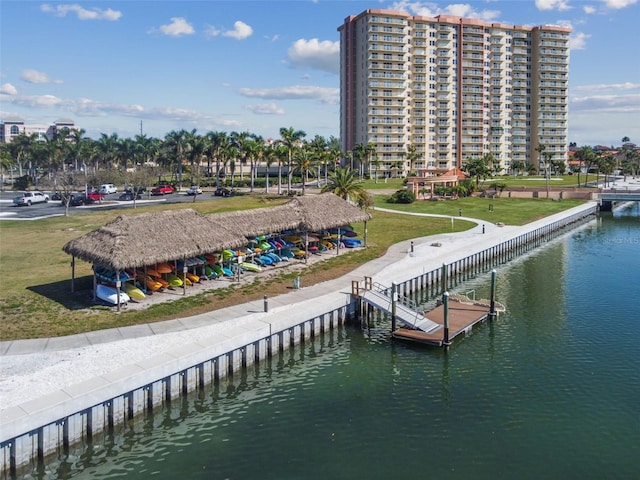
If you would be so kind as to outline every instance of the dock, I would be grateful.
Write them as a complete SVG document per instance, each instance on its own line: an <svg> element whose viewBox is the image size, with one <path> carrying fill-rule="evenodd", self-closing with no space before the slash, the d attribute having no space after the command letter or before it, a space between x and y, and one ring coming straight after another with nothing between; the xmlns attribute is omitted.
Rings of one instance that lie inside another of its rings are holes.
<svg viewBox="0 0 640 480"><path fill-rule="evenodd" d="M488 305L450 301L448 309L449 317L448 321L449 325L449 343L459 335L469 332L476 324L484 321L489 317L490 309ZM425 314L432 321L438 324L439 328L426 332L417 329L399 328L392 332L392 337L397 339L439 347L445 346L444 330L444 304L439 306Z"/></svg>
<svg viewBox="0 0 640 480"><path fill-rule="evenodd" d="M422 344L447 348L457 336L470 331L474 325L505 311L505 307L498 302L487 300L475 300L475 293L473 299L465 295L444 293L442 302L433 309L427 312L421 311L417 305L409 299L398 295L394 287L387 287L371 280L370 276L365 278L363 285L356 281L352 281L352 295L361 299L363 303L392 316L392 338ZM495 270L492 274L492 299L495 291ZM397 320L404 326L399 328L394 327Z"/></svg>

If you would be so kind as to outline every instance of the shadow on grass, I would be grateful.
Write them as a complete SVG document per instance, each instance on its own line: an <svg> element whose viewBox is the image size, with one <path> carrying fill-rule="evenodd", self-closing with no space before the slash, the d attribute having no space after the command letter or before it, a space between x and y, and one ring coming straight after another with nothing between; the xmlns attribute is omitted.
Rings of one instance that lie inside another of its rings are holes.
<svg viewBox="0 0 640 480"><path fill-rule="evenodd" d="M71 279L46 284L27 287L28 290L36 293L70 310L79 310L97 306L93 299L93 276L87 276L76 278L74 284L74 292L71 292Z"/></svg>

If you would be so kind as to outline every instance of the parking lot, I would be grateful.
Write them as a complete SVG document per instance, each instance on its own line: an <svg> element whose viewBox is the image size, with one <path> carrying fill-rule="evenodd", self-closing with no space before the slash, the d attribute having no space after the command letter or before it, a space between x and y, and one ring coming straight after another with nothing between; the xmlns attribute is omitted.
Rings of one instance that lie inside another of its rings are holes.
<svg viewBox="0 0 640 480"><path fill-rule="evenodd" d="M51 200L47 203L44 203L18 207L12 203L14 198L22 192L12 191L2 191L0 195L0 220L33 220L50 217L64 215L64 207L60 200ZM84 213L97 209L132 209L133 201L118 201L122 192L105 195L103 201L88 205L69 207L69 214ZM144 192L141 199L136 201L136 205L156 205L193 202L194 197L181 192L158 196L154 196ZM212 192L205 192L197 197L196 202L202 199L219 199L223 197L214 196ZM45 191L50 197L52 196L52 192Z"/></svg>

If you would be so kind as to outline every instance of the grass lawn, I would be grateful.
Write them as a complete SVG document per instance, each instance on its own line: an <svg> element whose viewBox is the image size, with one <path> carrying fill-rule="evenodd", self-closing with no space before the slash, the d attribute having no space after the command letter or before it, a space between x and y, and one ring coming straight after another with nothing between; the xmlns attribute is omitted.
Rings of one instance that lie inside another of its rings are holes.
<svg viewBox="0 0 640 480"><path fill-rule="evenodd" d="M70 294L71 257L62 251L62 246L68 241L96 229L120 215L140 213L161 208L193 208L202 213L208 213L270 206L285 202L286 198L247 195L220 200L199 199L194 203L139 207L135 210L97 211L34 221L0 221L0 236L2 240L0 308L2 312L0 323L0 340L60 336L107 328L158 321L186 316L287 292L296 273L281 273L268 279L256 277L250 288L231 285L216 292L183 297L176 301L154 305L145 310L115 313L109 308L91 304L92 271L89 263L76 261L76 294ZM411 217L372 210L373 219L368 224L368 248L355 251L311 265L302 274L302 285L307 286L341 276L363 263L381 256L390 245L407 239L453 231L449 219ZM456 215L459 207L463 209L463 215L512 224L522 224L573 206L580 202L513 199L493 199L494 213L487 213L489 200L472 198L455 201L421 202L406 206L378 203L383 207ZM455 231L465 230L474 225L470 222L456 221ZM364 225L353 225L362 238Z"/></svg>
<svg viewBox="0 0 640 480"><path fill-rule="evenodd" d="M396 204L386 203L387 195L375 195L375 202L376 207L412 212L457 216L461 213L463 217L475 218L494 223L502 222L507 225L523 225L530 222L559 212L583 203L583 200L563 200L558 202L547 199L490 198L467 197L451 200L432 201L419 199L412 204Z"/></svg>

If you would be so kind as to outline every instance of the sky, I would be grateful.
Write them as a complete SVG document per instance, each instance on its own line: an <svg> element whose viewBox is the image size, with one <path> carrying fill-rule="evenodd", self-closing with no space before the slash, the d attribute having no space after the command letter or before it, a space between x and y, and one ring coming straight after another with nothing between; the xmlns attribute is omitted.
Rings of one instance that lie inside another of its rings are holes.
<svg viewBox="0 0 640 480"><path fill-rule="evenodd" d="M247 131L268 138L279 138L280 127L304 131L309 140L317 135L339 138L339 28L345 18L371 8L400 10L415 15L432 16L446 14L516 25L558 25L571 27L569 101L569 141L582 145L620 146L623 136L640 145L640 65L637 40L640 0L480 0L463 3L436 2L333 0L199 0L41 2L30 0L1 0L0 5L0 119L48 125L60 119L71 119L92 138L115 133L123 139L141 134L161 138L173 130L239 132Z"/></svg>

